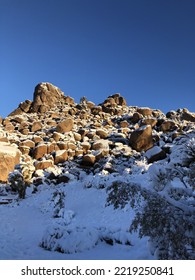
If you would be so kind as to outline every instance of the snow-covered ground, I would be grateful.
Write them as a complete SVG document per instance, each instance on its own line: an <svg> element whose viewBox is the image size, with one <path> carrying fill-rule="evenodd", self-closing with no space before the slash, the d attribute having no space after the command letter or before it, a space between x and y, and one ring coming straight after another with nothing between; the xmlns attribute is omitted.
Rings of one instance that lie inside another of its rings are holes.
<svg viewBox="0 0 195 280"><path fill-rule="evenodd" d="M129 233L129 227L135 215L135 209L131 208L129 198L124 208L114 208L113 204L108 205L109 187L117 182L118 190L124 184L130 188L137 184L144 190L149 190L151 195L157 193L171 205L177 209L181 209L189 220L182 220L183 215L177 216L177 211L167 214L160 212L158 219L163 214L168 218L166 228L163 221L159 227L169 232L170 222L176 221L175 225L178 226L178 232L171 228L171 234L180 232L183 221L192 227L191 233L193 240L194 220L194 165L195 137L179 139L171 148L171 152L165 159L152 163L148 163L144 154L136 157L106 158L105 166L100 172L84 171L73 162L68 162L62 167L58 166L56 170L39 171L36 175L43 176L43 183L37 187L37 191L34 193L33 184L27 188L26 198L18 201L16 193L14 200L8 204L0 204L0 260L39 260L64 260L96 260L100 259L115 260L151 260L156 258L151 254L152 245L148 246L148 238L144 237L140 239L137 232ZM65 175L70 179L68 183L55 184L52 180L48 181L48 175L52 172ZM10 189L6 191L2 184L0 188L0 198L14 196ZM149 228L151 228L151 215L147 214L145 218ZM191 165L183 166L184 159L190 159ZM174 255L175 259L179 258L184 259L188 257L182 255L178 257ZM114 172L110 173L106 169L111 166ZM156 257L156 251L159 247L155 247L153 252ZM192 251L190 259L194 256ZM187 234L190 236L187 226ZM164 234L163 238L169 235ZM124 199L123 194L120 199ZM158 222L156 227L158 230Z"/></svg>
<svg viewBox="0 0 195 280"><path fill-rule="evenodd" d="M128 229L134 212L129 206L122 210L116 210L111 206L105 207L107 194L105 189L89 188L85 188L83 182L73 181L65 185L58 186L65 194L65 207L61 218L53 218L54 202L51 201L53 194L56 190L56 186L43 185L36 194L32 194L32 188L28 189L26 199L13 202L7 205L0 205L0 221L1 225L0 236L0 258L5 260L14 259L63 259L76 260L89 259L93 260L100 259L154 259L148 250L146 237L140 240L136 234L129 235ZM63 226L72 231L71 236L65 235L62 239L63 245L70 253L63 253L46 250L39 246L43 239L47 240L47 233L52 231ZM122 244L115 243L110 245L103 241L104 237L120 240ZM126 241L129 241L129 245L125 245Z"/></svg>

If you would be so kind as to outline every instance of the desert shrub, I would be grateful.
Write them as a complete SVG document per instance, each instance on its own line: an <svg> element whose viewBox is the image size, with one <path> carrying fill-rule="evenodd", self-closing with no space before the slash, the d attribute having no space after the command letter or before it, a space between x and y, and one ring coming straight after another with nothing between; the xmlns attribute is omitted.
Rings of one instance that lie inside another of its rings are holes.
<svg viewBox="0 0 195 280"><path fill-rule="evenodd" d="M184 164L188 166L195 163L195 138L191 138L184 146L185 151L183 159Z"/></svg>
<svg viewBox="0 0 195 280"><path fill-rule="evenodd" d="M22 173L17 170L13 170L15 171L9 173L8 180L8 181L10 185L12 190L18 192L19 198L23 199L25 198L26 190L27 185L25 184L24 179Z"/></svg>
<svg viewBox="0 0 195 280"><path fill-rule="evenodd" d="M148 236L150 240L151 248L153 248L153 252L158 259L194 259L195 257L194 251L195 247L194 233L195 229L195 210L193 202L195 197L193 192L189 189L187 189L183 184L183 189L180 185L179 191L166 180L164 174L162 177L162 170L157 169L156 174L152 174L154 178L163 178L163 182L167 184L162 189L162 184L161 180L154 181L154 188L147 189L140 185L132 183L119 182L114 182L108 189L107 205L113 204L115 208L124 208L126 204L130 204L135 210L135 216L130 225L130 234L134 231L138 231L140 238L144 236Z"/></svg>
<svg viewBox="0 0 195 280"><path fill-rule="evenodd" d="M143 208L137 213L135 218L132 222L130 228L130 232L138 231L140 238L144 236L148 236L153 247L153 251L158 259L194 259L194 249L193 226L193 216L189 215L189 213L185 213L180 209L172 205L163 198L158 195L154 194L148 193Z"/></svg>
<svg viewBox="0 0 195 280"><path fill-rule="evenodd" d="M53 196L51 200L53 203L53 217L56 218L60 218L64 216L65 199L65 195L64 191L58 190L56 190L53 194Z"/></svg>
<svg viewBox="0 0 195 280"><path fill-rule="evenodd" d="M99 234L97 229L93 228L90 229L85 227L67 227L63 225L55 224L50 227L46 230L40 243L40 246L47 250L60 252L61 253L71 254L72 253L76 253L91 249L97 245L99 238Z"/></svg>
<svg viewBox="0 0 195 280"><path fill-rule="evenodd" d="M134 183L130 183L118 181L114 181L107 189L108 194L107 201L107 206L112 204L113 205L115 209L120 208L124 208L127 203L131 203L130 204L133 209L139 201L140 202L141 197L140 192L140 185Z"/></svg>

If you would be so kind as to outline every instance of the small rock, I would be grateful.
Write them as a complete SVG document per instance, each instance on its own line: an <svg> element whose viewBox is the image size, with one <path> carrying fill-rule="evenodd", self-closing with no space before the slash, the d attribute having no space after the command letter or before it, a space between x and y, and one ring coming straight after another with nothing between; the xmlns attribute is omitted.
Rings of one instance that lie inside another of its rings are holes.
<svg viewBox="0 0 195 280"><path fill-rule="evenodd" d="M66 162L68 158L68 154L67 150L58 150L60 151L56 151L54 159L54 163L56 164L65 162L65 160Z"/></svg>

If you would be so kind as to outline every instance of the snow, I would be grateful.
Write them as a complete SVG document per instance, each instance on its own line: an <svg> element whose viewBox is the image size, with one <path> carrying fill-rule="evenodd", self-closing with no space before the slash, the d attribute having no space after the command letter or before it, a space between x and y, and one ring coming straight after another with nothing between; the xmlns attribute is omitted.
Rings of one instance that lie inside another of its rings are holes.
<svg viewBox="0 0 195 280"><path fill-rule="evenodd" d="M159 146L155 146L150 149L146 151L145 156L148 158L150 158L155 155L160 153L162 151L160 147Z"/></svg>
<svg viewBox="0 0 195 280"><path fill-rule="evenodd" d="M33 192L33 187L28 187L25 200L19 200L11 193L6 197L14 200L6 205L0 203L0 260L6 260L14 259L29 260L98 260L149 260L157 258L156 245L147 237L139 238L138 233L134 232L130 234L129 229L131 222L135 216L135 210L128 204L123 208L114 209L113 205L107 205L108 189L113 182L129 183L138 184L146 190L155 191L164 198L172 205L191 215L194 210L194 189L188 187L188 178L177 176L169 176L171 171L177 171L176 167L182 167L182 171L186 171L181 165L186 152L184 150L186 142L194 148L194 138L189 142L188 138L182 137L170 145L171 152L166 159L150 164L146 162L145 153L135 157L107 158L104 168L113 168L114 172L110 174L107 170L103 169L93 173L87 172L70 163L67 169L60 166L55 168L48 168L48 172L36 170L36 175L46 179L49 172L67 175L70 179L69 183L56 185L46 180L38 188L37 192ZM0 184L0 198L5 201L6 191ZM148 151L148 153L156 152L161 148L155 147Z"/></svg>
<svg viewBox="0 0 195 280"><path fill-rule="evenodd" d="M130 235L128 231L133 212L131 208L127 207L122 210L116 210L111 206L105 208L107 194L105 189L87 188L84 186L84 182L79 182L75 180L65 185L60 184L60 190L65 191L65 208L62 218L53 219L53 205L51 201L53 194L56 190L56 186L42 185L38 193L32 194L32 189L28 188L27 196L25 200L15 201L7 205L0 205L0 221L1 225L0 238L0 258L5 260L14 259L73 259L154 259L147 248L147 238L138 239L137 233ZM61 238L53 240L50 237L55 233L56 229L61 234ZM61 253L53 250L60 245L63 249L65 253ZM109 239L117 240L112 246L104 241ZM40 246L41 242L47 244L48 248L51 247L51 251L45 249ZM131 245L125 245L127 243Z"/></svg>

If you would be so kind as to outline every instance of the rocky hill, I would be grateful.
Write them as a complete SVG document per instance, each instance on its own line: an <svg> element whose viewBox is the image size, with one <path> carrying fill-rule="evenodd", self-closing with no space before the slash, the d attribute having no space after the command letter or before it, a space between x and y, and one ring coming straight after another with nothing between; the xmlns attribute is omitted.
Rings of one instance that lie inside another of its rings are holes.
<svg viewBox="0 0 195 280"><path fill-rule="evenodd" d="M0 198L4 197L0 204L5 204L11 202L12 198L6 200L6 196L19 194L19 198L25 198L25 194L28 189L35 193L44 190L44 186L48 186L53 193L53 205L56 192L55 188L59 186L57 196L60 207L54 216L60 217L60 209L64 209L62 187L69 185L71 195L73 186L81 183L83 188L105 189L104 200L107 195L107 204L112 205L116 208L124 208L128 200L134 209L135 198L139 200L135 194L139 193L151 206L145 208L141 216L140 213L131 225L137 231L136 225L141 224L144 228L140 235L152 236L152 234L145 225L145 221L150 217L151 230L159 230L157 234L164 232L162 228L167 222L164 239L152 238L155 244L165 251L169 251L161 240L170 240L171 246L179 246L176 255L161 254L161 258L189 258L185 250L194 246L193 241L189 234L182 249L177 241L170 239L174 236L179 236L180 240L185 236L185 232L179 234L168 231L172 222L178 220L178 225L185 225L180 231L186 227L194 232L195 228L194 218L195 160L195 113L191 113L186 109L173 110L165 114L159 110L143 107L128 106L126 100L118 93L106 98L101 104L97 105L82 96L79 104L75 103L73 98L67 96L57 87L49 83L40 83L35 87L33 101L28 100L21 102L17 108L5 118L0 118ZM96 227L93 231L96 237L109 243L121 243L120 238L112 237ZM56 247L49 242L48 235L42 239L41 246L49 250L64 252L71 249L65 248L57 243ZM69 211L65 219L68 226L74 217ZM157 223L152 220L154 212L159 222L160 231L157 227ZM187 218L183 221L183 215L178 214L178 209L185 212ZM116 223L120 223L123 211L119 213ZM82 234L86 235L86 229L81 228ZM66 233L62 230L61 235L66 239ZM128 237L123 244L130 243ZM74 230L70 230L74 240ZM108 221L104 218L104 227ZM163 216L163 211L170 214ZM98 200L99 195L94 191ZM98 240L91 242L95 245ZM92 216L89 223L93 222Z"/></svg>
<svg viewBox="0 0 195 280"><path fill-rule="evenodd" d="M149 163L166 158L170 152L169 145L173 140L185 135L194 129L195 118L195 114L190 112L186 109L180 109L176 111L170 111L166 115L159 110L147 108L127 106L125 99L118 93L108 97L101 104L96 105L92 102L85 99L81 100L80 104L76 104L73 98L67 96L57 87L49 83L40 83L35 88L33 97L33 101L27 100L19 104L18 108L11 113L4 119L0 118L0 182L6 182L8 177L8 173L14 169L14 165L20 163L28 166L29 170L35 170L34 173L28 175L30 180L37 180L39 172L36 171L51 168L55 169L68 161L73 161L82 168L91 168L96 172L102 168L108 157L116 158L120 156L128 158L133 156L137 157L144 152ZM115 171L111 166L106 170L110 173Z"/></svg>

